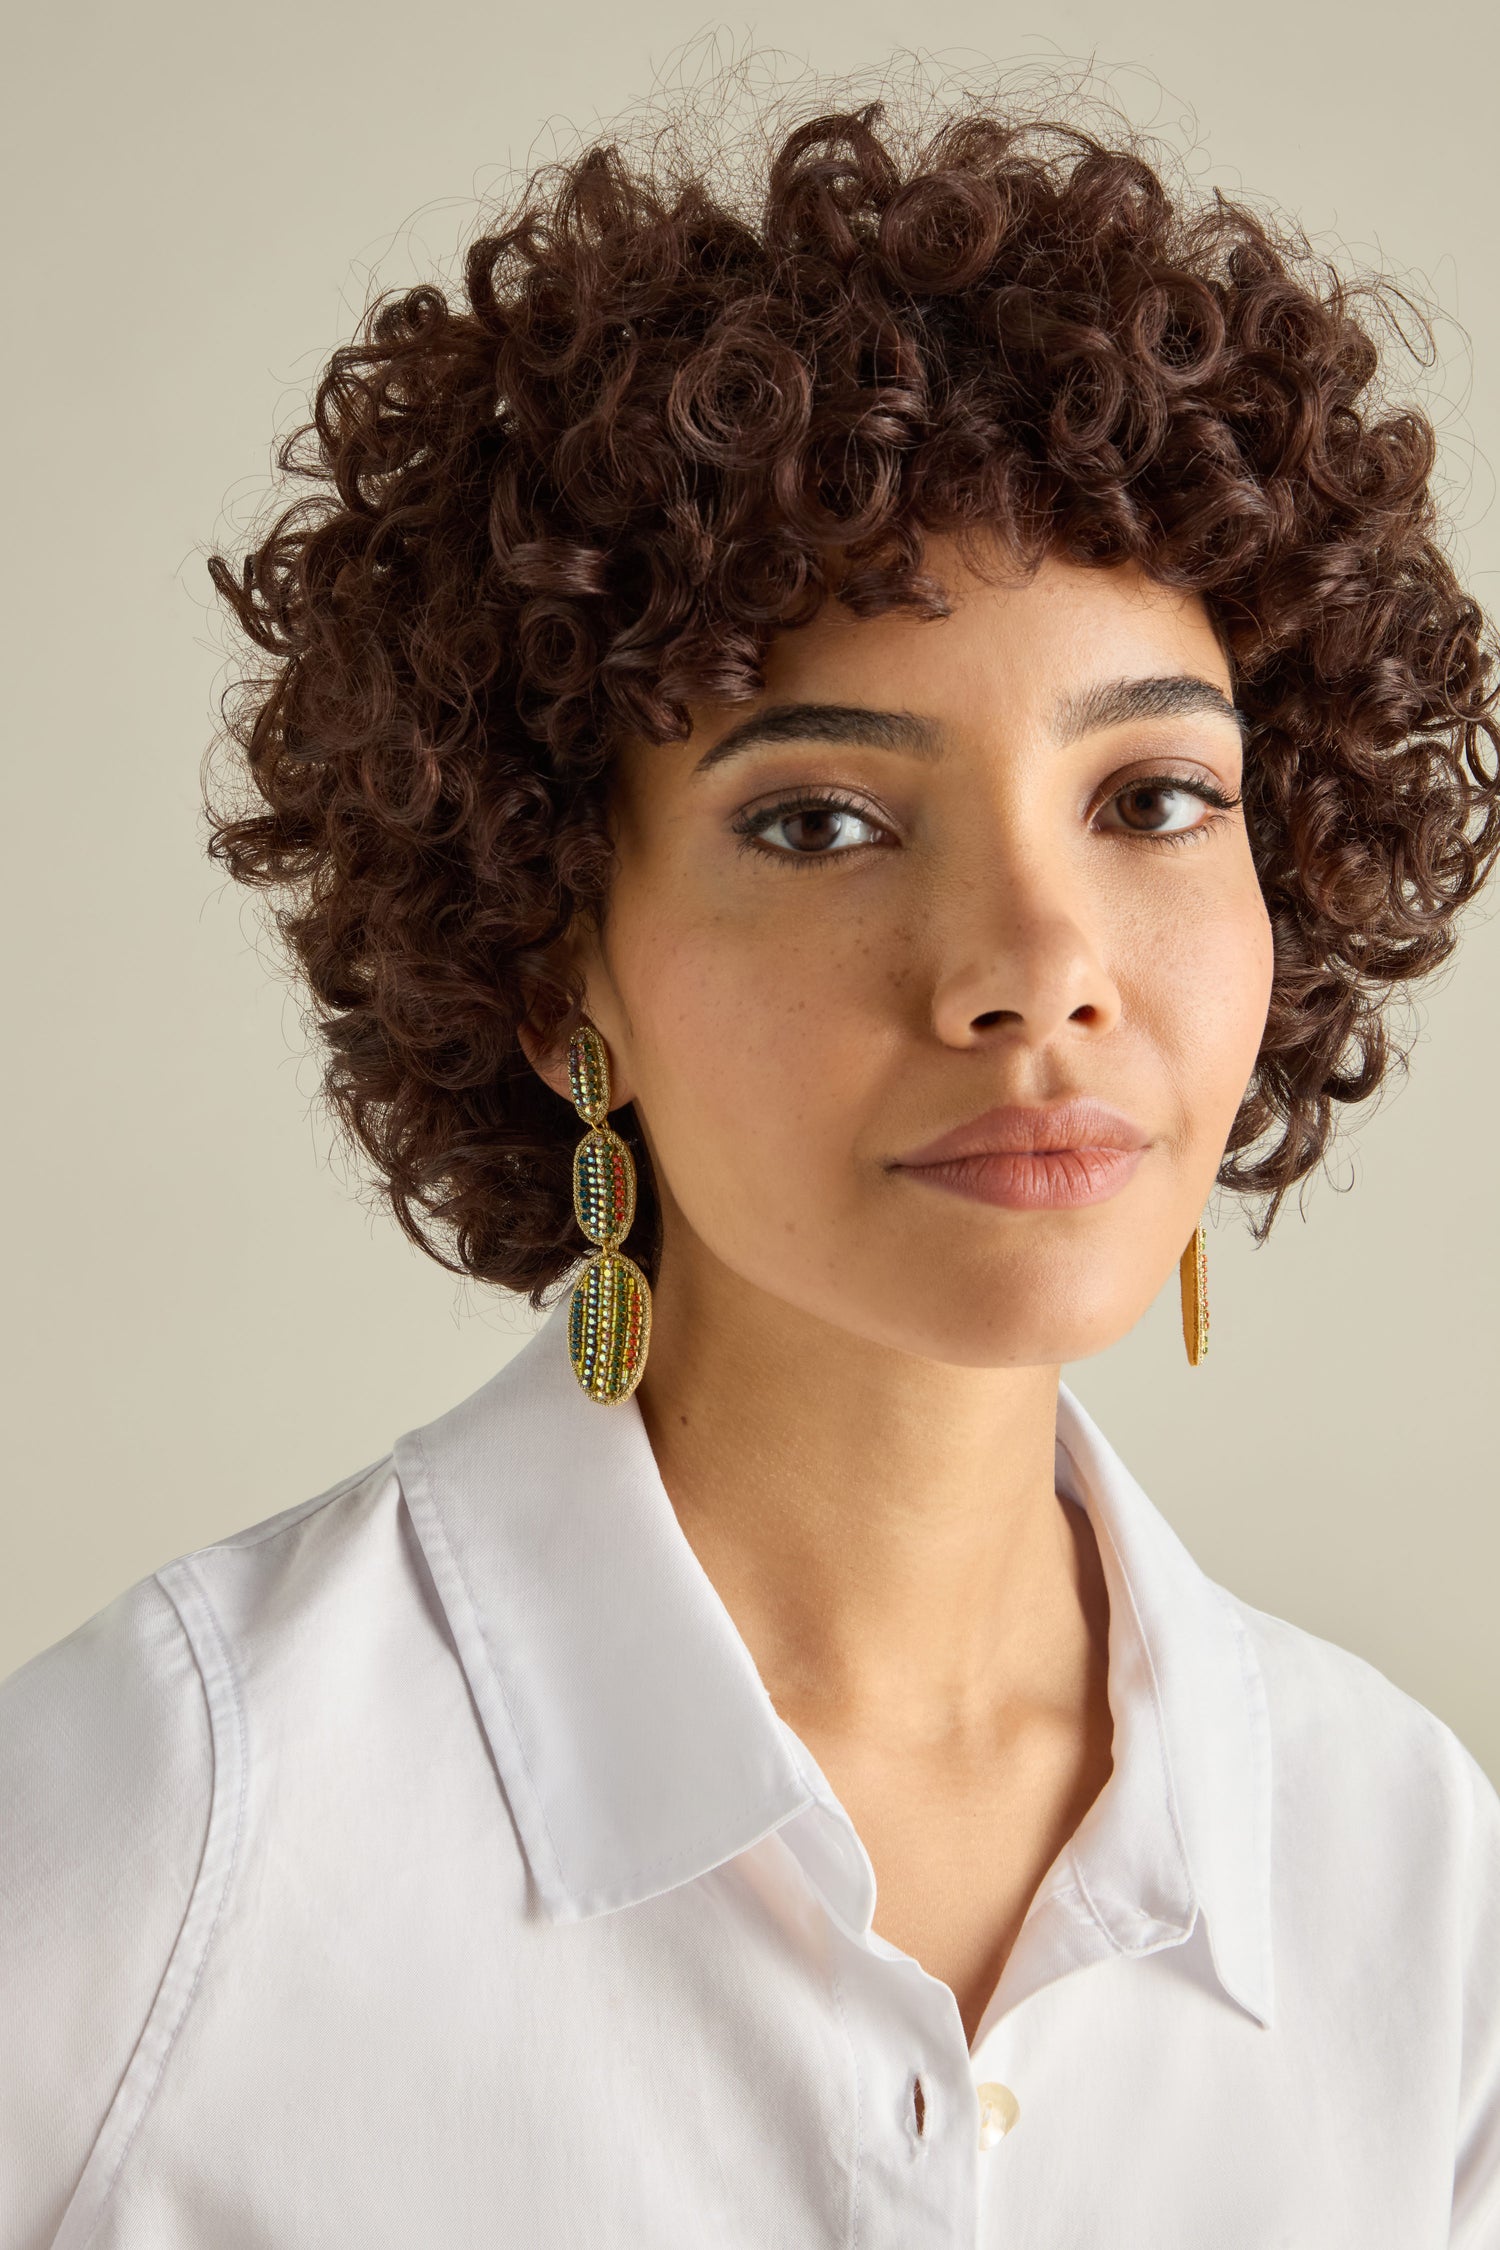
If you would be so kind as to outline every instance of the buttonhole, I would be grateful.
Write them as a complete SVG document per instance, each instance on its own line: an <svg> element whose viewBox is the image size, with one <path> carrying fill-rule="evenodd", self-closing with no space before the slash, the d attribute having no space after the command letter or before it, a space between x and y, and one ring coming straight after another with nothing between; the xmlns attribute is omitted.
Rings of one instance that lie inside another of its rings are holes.
<svg viewBox="0 0 1500 2250"><path fill-rule="evenodd" d="M913 2110L917 2136L922 2137L925 2132L926 2103L923 2085L920 2075L916 2075L913 2085Z"/></svg>

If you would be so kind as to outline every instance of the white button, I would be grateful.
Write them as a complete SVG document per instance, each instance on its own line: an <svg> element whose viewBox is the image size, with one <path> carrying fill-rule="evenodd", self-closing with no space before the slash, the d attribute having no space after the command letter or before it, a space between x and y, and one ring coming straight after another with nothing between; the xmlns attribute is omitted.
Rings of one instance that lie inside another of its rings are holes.
<svg viewBox="0 0 1500 2250"><path fill-rule="evenodd" d="M1019 2103L1010 2088L998 2082L984 2082L977 2087L980 2110L979 2145L982 2151L991 2148L1011 2130L1019 2116Z"/></svg>

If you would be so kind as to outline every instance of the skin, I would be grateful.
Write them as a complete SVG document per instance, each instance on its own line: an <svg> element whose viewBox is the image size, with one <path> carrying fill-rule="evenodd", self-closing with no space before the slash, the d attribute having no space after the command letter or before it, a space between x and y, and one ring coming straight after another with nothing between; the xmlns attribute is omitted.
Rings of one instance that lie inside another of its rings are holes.
<svg viewBox="0 0 1500 2250"><path fill-rule="evenodd" d="M1047 564L1028 582L968 566L951 540L933 539L927 561L954 605L948 618L858 620L832 600L813 623L774 642L755 703L702 708L686 743L625 747L613 800L617 871L603 926L573 932L566 958L611 1057L614 1106L634 1101L662 1197L664 1242L648 1365L635 1395L681 1527L748 1645L774 1703L820 1764L868 1849L877 1878L876 1929L951 1987L970 2044L1035 1890L1111 1773L1107 1594L1087 1517L1053 1490L1058 1368L1124 1335L1170 1277L1206 1201L1259 1048L1271 988L1271 937L1239 805L1242 736L1224 708L1111 719L1083 698L1122 683L1188 678L1233 699L1226 659L1201 602L1128 570ZM1145 1153L1114 1194L1076 1208L1006 1209L949 1191L894 1161L991 1106L1078 1096L1106 1100L1142 1129ZM930 755L888 741L762 740L695 773L703 754L753 718L792 703L866 707L921 720ZM735 829L793 794L849 802L795 807L749 840ZM566 1096L566 1051L527 1043L535 1067Z"/></svg>

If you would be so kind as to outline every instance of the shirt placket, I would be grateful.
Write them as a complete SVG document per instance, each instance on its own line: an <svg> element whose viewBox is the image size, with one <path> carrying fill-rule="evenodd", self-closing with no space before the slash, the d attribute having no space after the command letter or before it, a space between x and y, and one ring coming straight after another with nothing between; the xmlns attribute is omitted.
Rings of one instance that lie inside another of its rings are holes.
<svg viewBox="0 0 1500 2250"><path fill-rule="evenodd" d="M1004 2077L1004 2019L991 2023L971 2054L953 1990L873 1930L874 1876L867 1855L842 1809L809 1773L816 1799L782 1834L834 1924L833 1975L857 2080L850 2237L863 2250L951 2250L982 2242L981 2223L993 2166L1003 2165L1009 2136L1021 2126L1021 2093Z"/></svg>

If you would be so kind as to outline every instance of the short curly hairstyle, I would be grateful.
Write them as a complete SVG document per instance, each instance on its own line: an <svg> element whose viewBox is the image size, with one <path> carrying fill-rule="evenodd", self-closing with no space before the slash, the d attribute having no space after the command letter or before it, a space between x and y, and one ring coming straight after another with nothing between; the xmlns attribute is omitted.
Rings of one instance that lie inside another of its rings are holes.
<svg viewBox="0 0 1500 2250"><path fill-rule="evenodd" d="M550 949L609 893L609 767L621 741L682 739L690 705L754 697L770 637L809 620L834 586L857 614L946 612L922 559L927 533L996 534L1023 569L1052 553L1088 566L1127 562L1202 598L1230 657L1249 732L1244 804L1275 945L1270 1018L1219 1180L1259 1203L1258 1236L1328 1148L1337 1105L1363 1101L1402 1058L1391 1007L1452 951L1455 919L1500 850L1494 651L1485 620L1442 552L1431 419L1386 401L1375 334L1394 292L1344 279L1287 223L1167 181L1138 140L966 99L904 144L876 102L778 129L753 192L731 194L713 160L669 169L611 139L531 175L508 214L466 248L461 285L382 293L319 377L312 414L277 450L282 475L307 481L236 568L213 554L212 582L258 654L226 695L224 733L239 794L208 809L211 854L239 881L275 893L277 928L312 1001L330 1106L411 1238L452 1270L543 1299L588 1248L572 1216L573 1111L525 1061L517 1024L555 1032L576 1005ZM617 1116L641 1163L637 1256L655 1275L661 1222L638 1120Z"/></svg>

